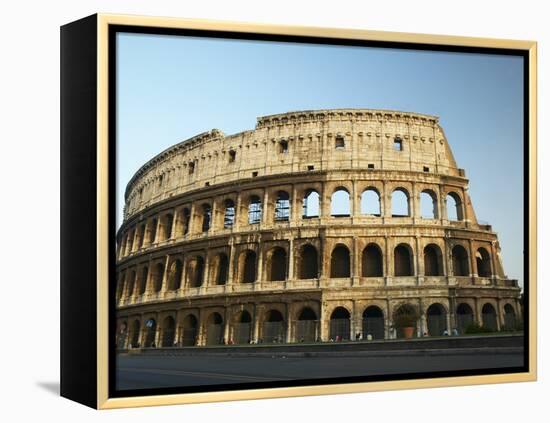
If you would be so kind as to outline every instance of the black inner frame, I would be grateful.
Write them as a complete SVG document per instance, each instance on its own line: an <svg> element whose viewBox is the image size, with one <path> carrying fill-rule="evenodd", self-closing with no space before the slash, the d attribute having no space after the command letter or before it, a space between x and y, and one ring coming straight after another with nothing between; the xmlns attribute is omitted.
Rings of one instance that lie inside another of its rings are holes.
<svg viewBox="0 0 550 423"><path fill-rule="evenodd" d="M108 356L109 376L108 380L109 398L241 390L252 389L322 385L365 382L487 375L529 372L529 202L529 115L529 50L452 46L399 42L359 40L287 35L278 35L224 31L166 28L119 25L108 25L108 103L109 107L108 120L109 145L108 150L108 195L110 207L108 212L109 230L109 329ZM524 365L520 367L495 368L428 372L385 375L306 379L286 381L252 382L247 383L189 386L132 390L116 390L116 362L115 345L116 323L116 282L116 230L116 182L116 62L117 52L116 37L117 33L132 33L156 35L168 35L290 43L298 43L399 49L478 54L505 55L522 57L524 77L523 86L524 136L523 140L524 150L524 205L524 296L523 300L524 314Z"/></svg>

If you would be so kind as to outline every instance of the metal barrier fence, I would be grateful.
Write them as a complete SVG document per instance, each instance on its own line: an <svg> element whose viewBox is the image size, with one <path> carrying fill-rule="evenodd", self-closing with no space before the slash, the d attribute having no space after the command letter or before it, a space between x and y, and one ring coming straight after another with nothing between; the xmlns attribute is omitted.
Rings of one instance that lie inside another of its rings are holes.
<svg viewBox="0 0 550 423"><path fill-rule="evenodd" d="M264 322L263 327L262 335L261 339L263 343L283 343L286 341L285 336L285 327L284 322L280 321L281 322Z"/></svg>
<svg viewBox="0 0 550 423"><path fill-rule="evenodd" d="M330 339L335 341L350 340L350 319L330 319Z"/></svg>
<svg viewBox="0 0 550 423"><path fill-rule="evenodd" d="M299 320L295 322L295 342L316 342L319 338L319 321L315 320Z"/></svg>

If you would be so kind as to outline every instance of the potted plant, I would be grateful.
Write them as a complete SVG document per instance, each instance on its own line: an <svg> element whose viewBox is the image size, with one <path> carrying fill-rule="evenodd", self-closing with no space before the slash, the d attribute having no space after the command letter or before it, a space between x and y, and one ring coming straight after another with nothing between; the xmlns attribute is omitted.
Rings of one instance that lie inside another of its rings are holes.
<svg viewBox="0 0 550 423"><path fill-rule="evenodd" d="M401 329L403 333L404 338L412 338L413 336L416 325L418 318L418 314L414 309L409 309L404 312L399 313L395 315L394 320L394 325L397 329Z"/></svg>

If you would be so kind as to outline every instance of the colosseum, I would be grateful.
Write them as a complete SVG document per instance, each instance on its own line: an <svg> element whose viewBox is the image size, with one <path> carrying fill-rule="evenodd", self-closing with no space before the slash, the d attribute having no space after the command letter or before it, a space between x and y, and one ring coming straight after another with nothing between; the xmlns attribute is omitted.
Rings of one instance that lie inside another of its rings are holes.
<svg viewBox="0 0 550 423"><path fill-rule="evenodd" d="M316 342L397 338L461 334L473 323L494 331L521 327L520 289L517 280L509 279L504 273L497 236L490 225L478 222L470 198L465 170L458 168L443 130L435 116L405 112L363 109L337 109L285 113L257 118L256 128L227 136L217 128L176 144L145 163L126 185L123 223L117 233L117 280L116 297L117 343L118 349L228 344Z"/></svg>

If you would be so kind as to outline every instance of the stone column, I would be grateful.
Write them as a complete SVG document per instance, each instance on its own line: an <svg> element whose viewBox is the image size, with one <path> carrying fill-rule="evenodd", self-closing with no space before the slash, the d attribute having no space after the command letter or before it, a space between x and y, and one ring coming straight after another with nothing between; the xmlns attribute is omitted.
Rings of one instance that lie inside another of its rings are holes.
<svg viewBox="0 0 550 423"><path fill-rule="evenodd" d="M472 277L477 277L478 275L477 265L476 258L475 254L476 252L473 245L473 242L470 238L469 243L469 248L470 258L471 264L470 262L471 269L471 273Z"/></svg>
<svg viewBox="0 0 550 423"><path fill-rule="evenodd" d="M438 192L437 192L439 200L438 203L439 206L438 209L439 216L438 217L442 225L448 224L448 213L446 205L446 197L443 197L442 188L441 190L441 185L438 185Z"/></svg>
<svg viewBox="0 0 550 423"><path fill-rule="evenodd" d="M240 227L240 221L242 217L241 214L244 212L241 210L242 204L242 193L238 192L235 204L235 213L233 225L233 231L238 231Z"/></svg>
<svg viewBox="0 0 550 423"><path fill-rule="evenodd" d="M253 334L252 338L256 344L259 340L259 335L260 317L262 309L258 304L255 304L254 311L253 333Z"/></svg>
<svg viewBox="0 0 550 423"><path fill-rule="evenodd" d="M353 222L356 217L360 215L360 209L357 204L356 185L356 181L352 180L351 198L350 211L351 221Z"/></svg>
<svg viewBox="0 0 550 423"><path fill-rule="evenodd" d="M290 222L291 226L295 226L300 217L299 218L298 211L298 206L297 193L296 186L292 185L291 195L290 210Z"/></svg>
<svg viewBox="0 0 550 423"><path fill-rule="evenodd" d="M155 233L155 238L153 241L154 244L156 244L159 242L161 229L161 225L162 217L159 215L157 218L157 227Z"/></svg>
<svg viewBox="0 0 550 423"><path fill-rule="evenodd" d="M286 303L286 323L287 321L286 330L286 343L288 343L292 342L292 325L291 312L291 308L289 303Z"/></svg>
<svg viewBox="0 0 550 423"><path fill-rule="evenodd" d="M423 256L423 252L421 248L419 236L415 236L415 248L416 252L414 255L414 261L415 269L414 273L416 276L418 286L423 280L424 275L425 277L425 272Z"/></svg>
<svg viewBox="0 0 550 423"><path fill-rule="evenodd" d="M259 242L258 245L257 250L258 248L257 257L257 272L256 279L255 283L258 284L262 281L263 281L263 246L261 242ZM258 286L260 285L255 285Z"/></svg>
<svg viewBox="0 0 550 423"><path fill-rule="evenodd" d="M496 279L497 279L499 275L497 273L497 254L494 241L492 242L491 243L491 262L492 270L491 274L495 284L496 284Z"/></svg>
<svg viewBox="0 0 550 423"><path fill-rule="evenodd" d="M175 208L174 210L172 210L173 219L172 220L172 226L171 224L169 239L175 239L176 237L176 233L178 214Z"/></svg>
<svg viewBox="0 0 550 423"><path fill-rule="evenodd" d="M290 236L288 240L289 244L288 260L288 264L287 281L293 281L294 279L294 240L292 236Z"/></svg>
<svg viewBox="0 0 550 423"><path fill-rule="evenodd" d="M268 207L269 195L268 190L264 189L262 205L261 223L261 227L265 226L268 221L267 218L267 214L271 212L270 208ZM273 218L273 216L270 217Z"/></svg>
<svg viewBox="0 0 550 423"><path fill-rule="evenodd" d="M201 286L199 290L202 292L206 290L206 287L210 286L210 277L209 279L210 273L210 268L209 270L210 264L209 265L210 259L210 253L209 255L207 250L205 256L204 262L203 277L203 281Z"/></svg>
<svg viewBox="0 0 550 423"><path fill-rule="evenodd" d="M167 289L167 279L169 270L170 256L166 254L164 270L161 288L159 292L160 295L164 295Z"/></svg>
<svg viewBox="0 0 550 423"><path fill-rule="evenodd" d="M354 236L353 238L352 251L352 265L351 270L352 284L355 285L359 282L360 275L360 262L359 241L358 237Z"/></svg>
<svg viewBox="0 0 550 423"><path fill-rule="evenodd" d="M417 193L417 190L416 183L412 183L411 193L411 197L409 200L410 202L409 206L410 210L410 215L413 219L414 223L420 220L421 216L419 204L419 193Z"/></svg>
<svg viewBox="0 0 550 423"><path fill-rule="evenodd" d="M230 333L229 334L230 328L230 320L231 318L230 307L225 308L224 325L224 333L223 337L225 341L226 344L230 344L230 337L229 339Z"/></svg>
<svg viewBox="0 0 550 423"><path fill-rule="evenodd" d="M391 283L391 276L393 276L393 255L391 250L389 241L388 236L384 236L385 242L385 258L384 262L385 266L385 280L387 286Z"/></svg>

